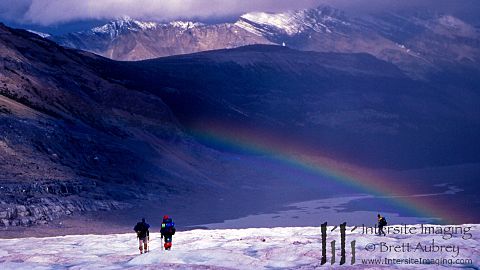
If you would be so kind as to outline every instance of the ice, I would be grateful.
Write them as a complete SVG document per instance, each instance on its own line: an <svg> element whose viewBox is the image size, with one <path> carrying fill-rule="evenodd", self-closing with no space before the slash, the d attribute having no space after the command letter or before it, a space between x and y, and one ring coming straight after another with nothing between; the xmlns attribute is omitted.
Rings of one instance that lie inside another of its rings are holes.
<svg viewBox="0 0 480 270"><path fill-rule="evenodd" d="M273 213L265 213L249 215L233 219L227 219L220 223L201 224L202 227L212 229L221 229L232 228L237 229L253 227L259 228L264 227L268 228L277 227L297 227L314 226L319 224L319 220L324 220L326 215L331 223L338 223L346 222L349 224L367 224L379 213L371 211L344 211L348 204L355 204L360 203L365 200L376 198L373 196L364 194L355 196L346 196L339 198L331 198L294 203L286 205L286 209L277 211ZM434 223L439 221L437 219L431 218L411 217L391 212L381 212L391 224L401 224ZM434 196L435 194L417 194L416 196L430 195Z"/></svg>
<svg viewBox="0 0 480 270"><path fill-rule="evenodd" d="M138 255L136 234L93 235L40 238L4 239L0 240L0 269L159 269L309 269L320 268L322 252L321 233L320 227L291 227L289 228L262 228L182 231L174 235L174 245L171 251L161 250L160 234L151 233L150 253ZM433 226L445 234L395 234L393 229L402 230L412 228L420 229L421 225L390 226L390 234L384 237L364 233L363 227L359 227L352 231L353 227L346 227L346 264L340 267L340 233L338 227L328 226L327 231L327 264L323 267L330 268L330 245L332 240L336 241L336 261L334 265L340 268L351 265L351 241L356 240L356 258L355 267L360 269L382 266L366 264L365 259L381 259L385 257L399 259L417 258L442 259L469 259L473 262L468 265L447 265L443 262L444 266L463 266L476 267L480 266L480 257L478 225L444 226ZM437 245L454 245L459 247L458 255L454 252L418 252L414 253L393 251L387 252L380 251L378 244L382 242L390 246L408 243L426 245L431 245L433 239ZM389 268L415 269L430 268L435 265L390 264ZM371 243L377 244L376 252L367 251L366 246ZM450 239L448 232L454 232L453 227L463 231L456 231Z"/></svg>

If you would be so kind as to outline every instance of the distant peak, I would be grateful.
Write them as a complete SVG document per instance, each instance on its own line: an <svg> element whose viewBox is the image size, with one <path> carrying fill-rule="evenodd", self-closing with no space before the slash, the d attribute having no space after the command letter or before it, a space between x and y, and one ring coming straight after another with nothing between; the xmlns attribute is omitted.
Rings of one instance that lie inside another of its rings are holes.
<svg viewBox="0 0 480 270"><path fill-rule="evenodd" d="M161 27L168 26L183 29L181 30L186 30L205 25L202 23L190 21L174 21L167 23L162 23L150 21L145 21L134 19L128 16L122 16L104 25L91 29L91 32L95 34L109 34L113 38L117 37L119 34L132 31L134 32L139 31L154 29L161 26Z"/></svg>
<svg viewBox="0 0 480 270"><path fill-rule="evenodd" d="M236 25L243 28L248 31L261 36L265 29L275 29L288 35L293 35L307 31L311 31L331 33L336 24L348 24L347 20L342 11L329 6L322 5L315 8L298 10L294 11L288 11L279 13L253 12L241 15L239 21L237 21Z"/></svg>
<svg viewBox="0 0 480 270"><path fill-rule="evenodd" d="M117 37L121 33L125 31L136 31L143 30L152 29L157 27L158 23L154 22L140 21L132 18L128 16L121 16L115 20L111 21L105 25L93 28L91 31L96 34L109 34L113 38Z"/></svg>
<svg viewBox="0 0 480 270"><path fill-rule="evenodd" d="M205 25L202 23L190 21L173 21L169 23L171 26L179 28L186 30L200 26L201 26Z"/></svg>
<svg viewBox="0 0 480 270"><path fill-rule="evenodd" d="M112 24L112 23L120 27L124 27L132 29L133 28L138 28L143 30L147 29L154 28L158 25L158 23L150 21L146 21L138 20L132 18L128 16L123 16L117 19L109 23Z"/></svg>

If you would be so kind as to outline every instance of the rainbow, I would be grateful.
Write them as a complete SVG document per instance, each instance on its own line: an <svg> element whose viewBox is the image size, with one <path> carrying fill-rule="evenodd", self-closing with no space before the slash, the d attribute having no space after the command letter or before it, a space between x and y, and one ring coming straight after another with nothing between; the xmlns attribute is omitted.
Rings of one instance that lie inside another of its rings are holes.
<svg viewBox="0 0 480 270"><path fill-rule="evenodd" d="M294 143L290 140L286 140L270 134L246 128L241 128L218 122L204 122L191 129L193 135L205 141L228 146L258 154L266 155L277 160L331 179L336 182L364 193L387 198L396 206L418 216L439 219L438 223L453 224L459 224L464 217L461 212L448 206L448 202L439 203L428 196L413 196L417 193L406 185L402 185L402 180L382 173L327 158L316 150L312 150L302 145Z"/></svg>

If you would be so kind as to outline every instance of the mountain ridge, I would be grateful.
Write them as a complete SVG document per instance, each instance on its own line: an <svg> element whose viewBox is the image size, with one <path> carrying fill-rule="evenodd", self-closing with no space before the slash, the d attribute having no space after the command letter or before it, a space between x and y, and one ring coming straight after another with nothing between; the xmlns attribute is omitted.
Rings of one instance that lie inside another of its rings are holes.
<svg viewBox="0 0 480 270"><path fill-rule="evenodd" d="M457 65L475 67L480 61L480 30L452 15L423 13L416 14L388 13L365 15L359 17L351 16L340 10L324 5L315 8L277 13L254 12L243 14L233 23L206 24L191 22L182 22L178 28L174 23L139 22L137 24L156 25L144 30L133 29L118 36L113 32L114 39L91 36L88 31L50 37L53 40L63 45L93 52L117 60L141 60L173 55L193 53L201 51L240 47L253 44L270 44L283 45L299 50L325 52L368 53L380 59L393 63L414 78L423 78L444 68ZM121 21L110 23L102 27L123 22ZM444 40L448 40L449 45L445 46ZM129 18L131 22L137 21Z"/></svg>

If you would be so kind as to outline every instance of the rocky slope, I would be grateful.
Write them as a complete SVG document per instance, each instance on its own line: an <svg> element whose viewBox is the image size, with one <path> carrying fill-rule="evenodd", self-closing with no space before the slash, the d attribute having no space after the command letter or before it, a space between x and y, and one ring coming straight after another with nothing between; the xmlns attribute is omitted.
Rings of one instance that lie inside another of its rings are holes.
<svg viewBox="0 0 480 270"><path fill-rule="evenodd" d="M294 177L281 177L277 171L252 171L249 163L255 163L255 159L217 151L201 144L185 132L185 128L159 96L139 88L132 82L114 76L107 71L124 70L123 64L88 53L65 48L28 31L12 29L0 24L0 172L0 226L5 227L46 223L63 216L99 210L117 210L116 222L133 222L141 215L155 217L167 209L183 212L184 222L208 222L270 208L276 203L296 199L301 189L303 198L325 193L310 184L291 190L290 185ZM241 201L260 195L263 201ZM144 83L140 77L136 79L140 85ZM222 205L213 209L210 205ZM265 194L267 187L271 193Z"/></svg>
<svg viewBox="0 0 480 270"><path fill-rule="evenodd" d="M64 49L54 43L22 30L16 30L0 25L0 50L1 54L0 79L0 181L0 217L2 226L42 223L66 214L91 210L106 210L131 207L127 200L163 198L166 193L173 195L209 185L208 175L197 173L196 168L200 166L194 155L188 153L193 146L183 134L169 108L157 96L128 89L116 82L101 78L88 61L102 60L91 54ZM193 185L190 179L197 179ZM182 154L190 158L181 158Z"/></svg>

